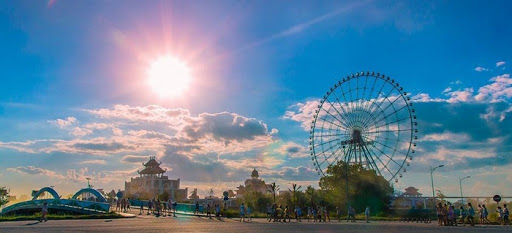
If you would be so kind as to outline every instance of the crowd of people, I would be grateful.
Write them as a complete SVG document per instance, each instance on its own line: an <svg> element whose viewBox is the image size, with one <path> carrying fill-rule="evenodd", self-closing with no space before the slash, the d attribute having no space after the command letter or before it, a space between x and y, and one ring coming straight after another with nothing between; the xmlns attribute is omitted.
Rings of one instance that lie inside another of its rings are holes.
<svg viewBox="0 0 512 233"><path fill-rule="evenodd" d="M308 221L317 222L326 222L331 221L328 209L325 205L321 206L307 206L306 214L303 218L303 209L299 206L294 206L293 209L288 207L287 205L283 207L282 205L272 204L267 204L266 211L267 209L267 222L291 222L292 217L291 213L293 212L293 217L297 222L301 222L303 219ZM355 210L351 205L348 209L348 217L347 221L355 222ZM342 214L340 208L336 207L336 212L337 220L340 221L342 220ZM369 222L370 210L368 206L365 211L365 216L366 222ZM244 211L243 208L245 208L243 203L240 208L241 218L242 219Z"/></svg>
<svg viewBox="0 0 512 233"><path fill-rule="evenodd" d="M331 220L328 209L325 205L321 206L310 206L306 208L304 212L300 206L295 206L291 209L287 204L286 206L268 203L266 208L267 220L269 222L283 222L281 223L291 222L292 217L297 222L301 222L303 219L309 222L330 222ZM139 208L139 215L146 213L147 215L164 216L176 216L177 207L178 203L170 200L167 202L154 198L146 202L139 201L140 203L136 204ZM199 217L206 215L206 217L212 219L214 214L215 218L220 220L223 215L220 204L216 204L212 206L209 204L201 205L197 202L193 206L193 214ZM253 210L251 206L247 206L243 202L239 208L239 222L252 221ZM126 199L120 199L116 201L116 211L121 212L126 212L130 211L130 198ZM347 222L355 222L356 211L353 207L349 207L348 212L348 217ZM336 214L338 222L342 220L342 213L340 208L336 207ZM370 210L368 206L365 211L366 222L369 222Z"/></svg>
<svg viewBox="0 0 512 233"><path fill-rule="evenodd" d="M176 212L178 203L176 201L172 202L169 198L168 202L159 200L160 199L153 198L148 201L145 207L144 203L145 202L140 202L139 205L140 210L139 211L139 215L145 214L144 213L144 208L146 207L146 211L147 211L146 215L148 215L152 214L158 217L159 216L169 216L174 215L172 216L176 217Z"/></svg>
<svg viewBox="0 0 512 233"><path fill-rule="evenodd" d="M475 226L475 218L478 214L478 220L481 225L491 224L491 222L488 218L489 214L487 207L483 204L478 206L478 213L474 208L471 203L467 203L467 207L460 206L458 213L458 215L455 206L448 202L444 204L440 203L436 206L436 211L438 219L438 226L457 226L458 222L464 225L468 224L471 226ZM500 206L497 207L498 223L504 225L510 225L509 216L509 211L506 204L504 204L502 209Z"/></svg>
<svg viewBox="0 0 512 233"><path fill-rule="evenodd" d="M126 213L127 212L131 210L130 204L130 200L129 198L127 199L118 199L116 202L116 211L121 211Z"/></svg>
<svg viewBox="0 0 512 233"><path fill-rule="evenodd" d="M470 202L465 206L461 206L457 208L449 202L444 204L440 203L436 207L436 211L438 219L438 225L443 226L457 226L459 223L465 226L467 224L474 226L477 221L481 224L490 224L488 208L483 204L478 206L476 211ZM331 220L328 209L325 205L315 206L309 206L303 209L299 206L290 207L287 205L280 205L268 203L266 207L267 222L280 222L284 223L289 222L293 219L297 222L304 220L315 222L327 222ZM167 202L154 198L151 200L147 201L147 205L140 201L140 215L147 211L147 215L153 214L156 216L176 216L178 202L167 201ZM205 214L206 208L206 217L212 219L213 213L216 218L220 220L223 214L220 203L212 206L210 204L200 205L197 201L194 206L194 210L193 214L199 217ZM499 223L505 225L511 225L509 218L509 210L506 204L502 206L498 206L496 211ZM253 208L242 203L239 208L239 222L252 221ZM116 201L116 211L126 212L130 211L130 199L121 199ZM348 208L347 222L355 222L356 211L351 205ZM336 207L336 220L342 221L342 213L341 208ZM367 207L364 212L366 222L369 222L371 208Z"/></svg>

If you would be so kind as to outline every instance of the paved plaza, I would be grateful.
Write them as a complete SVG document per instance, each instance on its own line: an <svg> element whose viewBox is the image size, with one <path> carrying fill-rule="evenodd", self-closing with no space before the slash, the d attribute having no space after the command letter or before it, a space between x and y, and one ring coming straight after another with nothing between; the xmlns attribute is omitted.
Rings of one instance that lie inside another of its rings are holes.
<svg viewBox="0 0 512 233"><path fill-rule="evenodd" d="M131 219L93 220L58 220L41 223L34 221L0 222L0 233L21 232L93 232L220 232L224 233L239 232L247 233L252 232L259 232L263 233L274 232L284 233L287 232L379 232L383 233L390 232L461 232L468 233L485 231L486 233L497 232L512 232L512 226L487 226L465 227L461 226L455 227L440 227L435 224L394 222L376 222L366 223L362 222L350 223L344 221L340 222L334 221L326 223L319 223L307 222L296 223L293 219L291 223L269 223L262 219L256 219L251 222L239 222L238 219L225 219L222 221L212 219L200 218L189 216L167 217L139 216Z"/></svg>

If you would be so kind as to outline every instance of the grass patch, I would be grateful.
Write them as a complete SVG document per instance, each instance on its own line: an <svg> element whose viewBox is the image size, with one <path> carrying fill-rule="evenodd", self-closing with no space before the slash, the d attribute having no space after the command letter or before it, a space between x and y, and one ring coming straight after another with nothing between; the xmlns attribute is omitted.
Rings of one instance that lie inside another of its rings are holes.
<svg viewBox="0 0 512 233"><path fill-rule="evenodd" d="M48 216L48 220L61 220L84 219L108 219L123 218L123 216L113 212L111 212L106 214L88 215L82 215L60 214L49 214ZM36 214L32 215L16 215L0 216L0 222L9 221L19 221L34 220L38 220L41 218L41 214Z"/></svg>

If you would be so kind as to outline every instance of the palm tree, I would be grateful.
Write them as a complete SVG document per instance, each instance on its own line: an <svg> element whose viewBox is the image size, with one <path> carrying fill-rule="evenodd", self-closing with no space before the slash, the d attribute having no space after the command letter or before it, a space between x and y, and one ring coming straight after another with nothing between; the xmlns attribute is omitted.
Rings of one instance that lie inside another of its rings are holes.
<svg viewBox="0 0 512 233"><path fill-rule="evenodd" d="M296 196L296 192L300 190L299 189L302 187L300 186L298 186L298 188L296 183L292 183L293 190L291 189L289 189L290 193L291 191L293 195L293 206L295 207Z"/></svg>
<svg viewBox="0 0 512 233"><path fill-rule="evenodd" d="M276 194L279 190L280 189L278 184L277 186L275 182L274 182L271 184L270 185L268 192L272 193L273 195L273 199L275 204L276 202Z"/></svg>

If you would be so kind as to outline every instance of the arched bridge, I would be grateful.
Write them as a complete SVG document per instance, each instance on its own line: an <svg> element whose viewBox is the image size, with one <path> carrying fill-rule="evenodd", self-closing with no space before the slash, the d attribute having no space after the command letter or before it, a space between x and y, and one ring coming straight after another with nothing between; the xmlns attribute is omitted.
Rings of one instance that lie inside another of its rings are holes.
<svg viewBox="0 0 512 233"><path fill-rule="evenodd" d="M98 190L91 188L85 188L80 190L73 195L71 199L62 199L55 189L51 187L44 187L35 193L32 200L18 203L3 208L0 215L4 215L10 213L18 211L27 210L41 209L42 205L46 202L49 209L63 210L83 214L93 214L108 213L110 210L110 204L106 202L105 198ZM81 195L86 193L92 194L90 200L78 200L77 198ZM54 198L42 199L37 199L46 192Z"/></svg>

